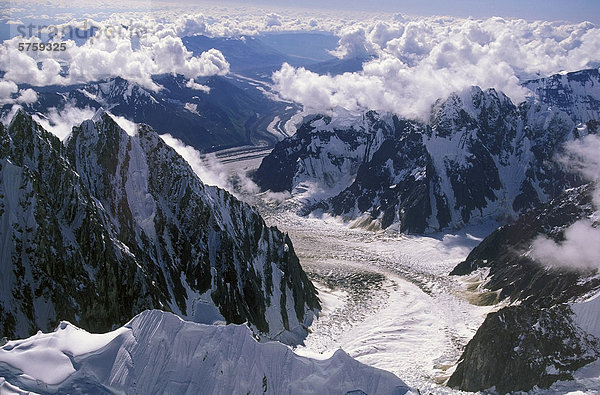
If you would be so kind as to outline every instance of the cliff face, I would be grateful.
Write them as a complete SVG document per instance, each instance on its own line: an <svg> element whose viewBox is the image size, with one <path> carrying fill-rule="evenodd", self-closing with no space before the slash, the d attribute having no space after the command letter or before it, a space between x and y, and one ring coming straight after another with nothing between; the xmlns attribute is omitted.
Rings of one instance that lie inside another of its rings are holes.
<svg viewBox="0 0 600 395"><path fill-rule="evenodd" d="M226 321L236 323L248 322L257 334L294 344L301 341L314 314L320 307L315 290L300 266L289 238L274 228L267 227L257 211L219 188L205 186L182 158L149 127L140 125L136 135L129 135L106 114L101 114L77 127L63 144L21 111L7 128L0 129L1 152L0 219L3 284L0 305L0 326L4 337L26 336L40 329L48 330L65 318L89 330L104 331L122 324L144 309L157 308L173 312L186 319L199 322Z"/></svg>
<svg viewBox="0 0 600 395"><path fill-rule="evenodd" d="M484 284L484 289L497 293L497 300L508 301L510 305L488 315L476 334L466 347L455 371L447 385L470 391L484 390L493 387L502 392L532 389L534 386L547 387L558 380L570 380L575 370L600 357L600 339L579 323L595 319L598 309L581 309L579 299L596 293L600 288L600 280L597 275L597 269L576 270L566 267L549 267L533 259L529 253L533 240L541 235L557 241L564 240L564 230L579 220L595 217L592 199L593 184L567 190L560 197L524 214L513 224L502 227L483 240L451 274L464 275L479 269L489 268ZM574 310L583 312L574 315Z"/></svg>

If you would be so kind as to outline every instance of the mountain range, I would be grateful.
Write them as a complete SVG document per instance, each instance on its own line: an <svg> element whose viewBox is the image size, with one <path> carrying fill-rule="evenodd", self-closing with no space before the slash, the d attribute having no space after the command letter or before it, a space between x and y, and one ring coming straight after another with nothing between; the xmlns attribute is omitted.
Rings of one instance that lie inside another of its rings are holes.
<svg viewBox="0 0 600 395"><path fill-rule="evenodd" d="M161 75L153 77L153 82L161 88L156 91L119 77L111 78L103 81L86 84L61 87L33 87L38 96L38 100L23 107L29 114L46 117L52 109L56 110L59 114L71 108L88 108L93 111L103 108L114 114L135 122L148 124L160 134L169 134L205 153L226 148L244 145L272 145L286 135L269 127L276 116L283 121L297 112L296 106L288 103L272 100L262 93L256 86L263 86L240 78L219 76L196 79L193 86L181 75ZM11 106L5 105L2 112L6 114L10 112Z"/></svg>
<svg viewBox="0 0 600 395"><path fill-rule="evenodd" d="M304 212L327 212L369 228L387 228L393 226L407 233L426 233L462 227L467 224L495 220L501 223L515 219L524 211L557 196L568 187L582 185L582 180L565 171L553 158L560 153L565 142L598 132L600 116L600 74L597 68L526 82L523 86L531 90L532 96L526 101L516 105L504 94L493 89L484 90L474 87L439 100L434 104L426 121L406 119L390 113L369 112L358 114L338 109L329 115L316 115L299 126L296 134L278 143L269 156L265 157L254 176L259 187L277 192L286 190L307 198Z"/></svg>

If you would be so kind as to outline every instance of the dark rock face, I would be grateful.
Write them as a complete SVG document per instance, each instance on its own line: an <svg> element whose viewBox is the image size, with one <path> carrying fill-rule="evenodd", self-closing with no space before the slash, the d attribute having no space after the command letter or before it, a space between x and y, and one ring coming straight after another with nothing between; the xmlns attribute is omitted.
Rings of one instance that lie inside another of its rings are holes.
<svg viewBox="0 0 600 395"><path fill-rule="evenodd" d="M394 223L401 223L401 231L424 232L427 227L427 220L431 214L430 196L440 200L440 196L431 191L436 176L431 158L423 145L423 136L420 129L421 125L394 118L394 135L398 137L384 140L368 162L362 164L359 168L354 182L338 195L317 207L337 215L344 215L353 210L358 213L370 212L372 218L380 220L381 227L386 228ZM438 212L440 221L444 222L447 212ZM399 181L390 186L390 180Z"/></svg>
<svg viewBox="0 0 600 395"><path fill-rule="evenodd" d="M91 331L105 331L122 324L144 309L157 308L172 311L189 320L204 320L202 306L212 305L228 322L241 323L248 321L259 334L293 343L300 341L313 315L320 307L315 290L300 266L289 238L274 228L267 227L257 211L220 189L203 185L186 162L149 127L141 124L137 135L129 136L106 114L77 126L64 145L21 111L7 129L0 129L1 152L0 219L2 234L2 274L6 285L0 301L0 326L2 336L24 337L40 329L49 331L60 320L69 320Z"/></svg>
<svg viewBox="0 0 600 395"><path fill-rule="evenodd" d="M524 211L559 195L566 188L581 185L581 179L567 173L553 160L565 142L597 132L600 77L596 69L563 75L524 84L538 93L539 98L515 105L503 94L492 89L484 91L475 87L437 102L433 107L427 124L399 118L390 114L365 113L362 117L345 114L338 115L332 119L320 116L304 123L295 135L277 144L271 154L265 158L256 174L256 181L263 189L296 191L305 184L312 188L329 190L318 202L312 201L306 211L320 210L350 219L362 218L383 228L395 225L404 232L421 233L461 227L465 224L493 219L503 222L513 220ZM570 92L560 99L554 92Z"/></svg>
<svg viewBox="0 0 600 395"><path fill-rule="evenodd" d="M466 347L460 363L448 382L448 386L467 391L481 391L494 387L496 392L501 393L530 390L535 386L546 388L556 381L572 379L572 372L597 359L600 355L600 347L598 340L580 330L570 319L571 312L568 306L560 305L542 309L524 305L506 307L497 312L490 313L471 341Z"/></svg>
<svg viewBox="0 0 600 395"><path fill-rule="evenodd" d="M511 305L489 315L465 349L458 367L448 382L449 386L471 391L476 391L494 387L501 392L521 390L530 390L534 386L547 387L556 381L572 379L571 372L600 357L599 340L586 334L573 323L572 312L567 303L600 289L600 283L595 270L579 271L546 267L530 258L526 253L537 236L542 235L559 241L564 239L564 230L579 219L589 217L594 211L591 198L594 185L586 185L568 190L559 197L521 215L515 223L498 229L480 243L451 274L456 275L468 274L480 268L490 268L485 283L485 289L497 292L500 300L518 301L520 305Z"/></svg>
<svg viewBox="0 0 600 395"><path fill-rule="evenodd" d="M567 191L558 198L525 213L513 224L507 225L496 230L471 251L466 260L454 268L450 275L466 275L479 268L490 267L486 288L492 291L499 291L500 301L505 299L526 301L548 307L558 303L563 303L592 290L600 287L600 280L591 278L588 282L581 281L590 277L590 273L555 268L551 270L525 255L534 239L541 234L558 241L564 239L563 231L578 220L592 214L594 210L592 204L592 185L585 185Z"/></svg>
<svg viewBox="0 0 600 395"><path fill-rule="evenodd" d="M305 182L314 182L325 188L340 189L351 183L353 177L365 156L372 154L371 145L379 146L374 141L377 137L377 133L384 135L392 133L390 128L375 112L369 112L363 116L354 119L355 123L351 126L338 124L332 121L331 117L319 115L302 124L294 135L276 144L273 150L263 161L255 173L255 180L261 188L279 192L293 189Z"/></svg>

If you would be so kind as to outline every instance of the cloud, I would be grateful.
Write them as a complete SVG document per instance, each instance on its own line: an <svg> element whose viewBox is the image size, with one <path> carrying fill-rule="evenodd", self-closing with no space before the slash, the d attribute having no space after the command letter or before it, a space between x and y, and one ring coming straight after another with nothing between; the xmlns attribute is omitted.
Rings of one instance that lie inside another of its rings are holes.
<svg viewBox="0 0 600 395"><path fill-rule="evenodd" d="M133 136L137 134L137 124L121 116L117 116L109 113L109 114L113 119L128 135Z"/></svg>
<svg viewBox="0 0 600 395"><path fill-rule="evenodd" d="M186 49L180 37L168 35L160 37L154 34L133 34L129 29L113 30L109 22L100 23L91 21L85 27L98 26L102 27L97 34L79 46L74 40L59 36L54 37L54 42L65 44L65 51L19 51L18 45L25 42L38 44L42 41L36 35L27 39L19 37L4 41L0 49L0 70L5 72L4 79L19 84L26 83L34 86L65 85L95 81L111 77L119 76L153 90L160 89L151 79L154 74L175 73L191 78L228 74L229 65L222 53L214 48L195 56ZM31 95L23 98L31 100Z"/></svg>
<svg viewBox="0 0 600 395"><path fill-rule="evenodd" d="M84 108L79 108L69 105L59 112L56 108L50 108L48 113L44 115L33 115L34 120L40 124L43 128L57 136L62 142L71 132L73 127L78 125L84 121L92 118L95 114L95 110L88 107Z"/></svg>
<svg viewBox="0 0 600 395"><path fill-rule="evenodd" d="M248 194L254 194L260 191L259 187L243 173L231 174L229 172L218 159L214 153L204 154L192 147L185 144L180 140L175 138L169 134L165 134L160 136L166 144L170 146L189 163L193 170L203 183L209 185L217 186L228 191L237 196L237 191Z"/></svg>
<svg viewBox="0 0 600 395"><path fill-rule="evenodd" d="M22 104L35 102L38 98L36 92L31 89L19 89L17 85L13 81L9 81L0 79L0 105L22 103Z"/></svg>
<svg viewBox="0 0 600 395"><path fill-rule="evenodd" d="M594 135L588 135L582 139L569 142L565 145L566 153L557 159L568 169L578 173L586 179L594 183L595 189L593 193L595 213L589 218L582 219L567 228L564 232L564 239L560 243L543 236L536 238L532 244L531 257L551 267L558 267L576 269L600 269L600 228L598 224L600 216L600 160L600 136Z"/></svg>
<svg viewBox="0 0 600 395"><path fill-rule="evenodd" d="M208 86L196 83L194 79L192 78L186 83L186 87L190 88L191 89L203 91L203 92L208 94L210 91L210 87L208 87Z"/></svg>
<svg viewBox="0 0 600 395"><path fill-rule="evenodd" d="M281 18L281 16L277 14L273 13L270 14L266 16L266 25L267 27L280 26L282 25Z"/></svg>
<svg viewBox="0 0 600 395"><path fill-rule="evenodd" d="M592 226L589 221L578 221L565 230L564 234L565 240L559 243L545 237L540 237L535 240L532 246L532 257L537 260L551 267L559 267L575 269L595 269L600 268L600 229Z"/></svg>
<svg viewBox="0 0 600 395"><path fill-rule="evenodd" d="M241 37L267 31L308 31L312 30L339 31L347 24L354 25L358 17L365 18L365 13L336 12L322 12L317 18L312 11L285 9L275 14L260 7L215 5L205 4L182 7L175 4L164 3L159 10L153 9L148 2L140 1L135 4L127 2L116 5L97 2L93 13L89 7L65 6L61 3L37 1L32 3L20 1L23 9L11 9L10 15L18 13L23 23L28 26L33 18L33 30L25 29L25 37L15 37L4 41L0 47L0 70L5 72L4 79L19 84L30 84L34 86L65 85L95 81L116 76L122 77L153 90L161 89L151 79L152 75L167 73L179 73L190 79L214 75L223 75L229 73L229 63L218 50L212 49L194 57L181 42L182 37L201 34L211 37ZM43 34L55 34L53 42L66 44L65 51L18 51L19 43L41 43L38 33ZM53 14L53 21L57 24L44 27L38 26L37 7L47 7L52 3L58 8L69 11ZM90 28L95 32L94 37L86 40L85 34L90 35ZM27 94L22 100L32 100L31 94ZM103 20L93 20L92 14L99 18L107 18ZM115 12L107 13L108 9Z"/></svg>
<svg viewBox="0 0 600 395"><path fill-rule="evenodd" d="M192 147L185 144L180 140L175 138L169 134L164 134L160 136L166 144L171 147L188 162L196 174L205 184L217 186L225 189L228 185L227 176L223 167L218 161L214 154L204 154Z"/></svg>
<svg viewBox="0 0 600 395"><path fill-rule="evenodd" d="M337 48L333 51L330 52L338 58L364 58L376 54L377 49L373 42L367 38L366 33L364 28L356 27L349 27L351 28L346 28L342 31Z"/></svg>
<svg viewBox="0 0 600 395"><path fill-rule="evenodd" d="M558 161L563 164L566 168L572 172L581 174L587 181L599 183L600 179L600 136L596 135L588 135L583 138L571 141L565 144L565 154L559 156ZM600 210L600 186L596 186L594 193L594 202L596 209Z"/></svg>
<svg viewBox="0 0 600 395"><path fill-rule="evenodd" d="M572 71L600 65L600 29L591 23L572 24L552 22L531 22L493 18L482 20L447 18L402 18L395 20L383 20L359 23L339 30L339 44L333 54L341 58L363 58L362 71L335 76L321 75L285 65L273 75L275 89L283 99L295 101L314 111L324 111L336 106L359 110L373 109L393 112L406 117L427 119L431 106L436 100L476 84L484 89L495 88L505 93L515 102L521 102L530 93L519 85L525 79L565 71Z"/></svg>

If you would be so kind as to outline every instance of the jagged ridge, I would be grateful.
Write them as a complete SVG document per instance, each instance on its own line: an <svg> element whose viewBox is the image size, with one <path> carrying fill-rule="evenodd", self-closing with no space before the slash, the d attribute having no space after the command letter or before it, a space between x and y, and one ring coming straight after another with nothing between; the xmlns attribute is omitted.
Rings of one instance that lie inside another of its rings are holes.
<svg viewBox="0 0 600 395"><path fill-rule="evenodd" d="M364 225L386 227L394 225L404 232L420 233L460 227L473 222L513 219L525 210L557 196L567 187L581 185L581 180L565 172L553 159L565 142L598 131L598 107L600 79L597 69L548 78L555 84L567 84L562 88L571 93L560 99L561 106L555 105L558 98L552 95L553 90L538 89L539 97L515 106L507 96L492 89L484 91L475 87L437 102L432 109L428 122L402 119L392 114L367 113L362 116L350 116L342 112L332 119L320 116L303 124L295 135L279 143L256 172L257 183L264 189L295 191L305 184L317 189L326 189L325 199L310 207L307 211L321 210L350 219L361 218Z"/></svg>
<svg viewBox="0 0 600 395"><path fill-rule="evenodd" d="M105 113L75 128L64 145L21 110L7 128L0 129L1 152L0 221L2 232L1 259L4 284L0 302L0 326L3 336L26 336L40 329L47 330L64 318L93 331L105 331L123 323L144 309L157 308L173 311L186 319L211 322L220 319L236 323L249 322L258 334L297 344L306 334L306 327L319 307L316 291L301 268L289 238L274 228L267 227L257 211L220 189L203 185L188 164L148 126L140 125L137 135L129 136Z"/></svg>

